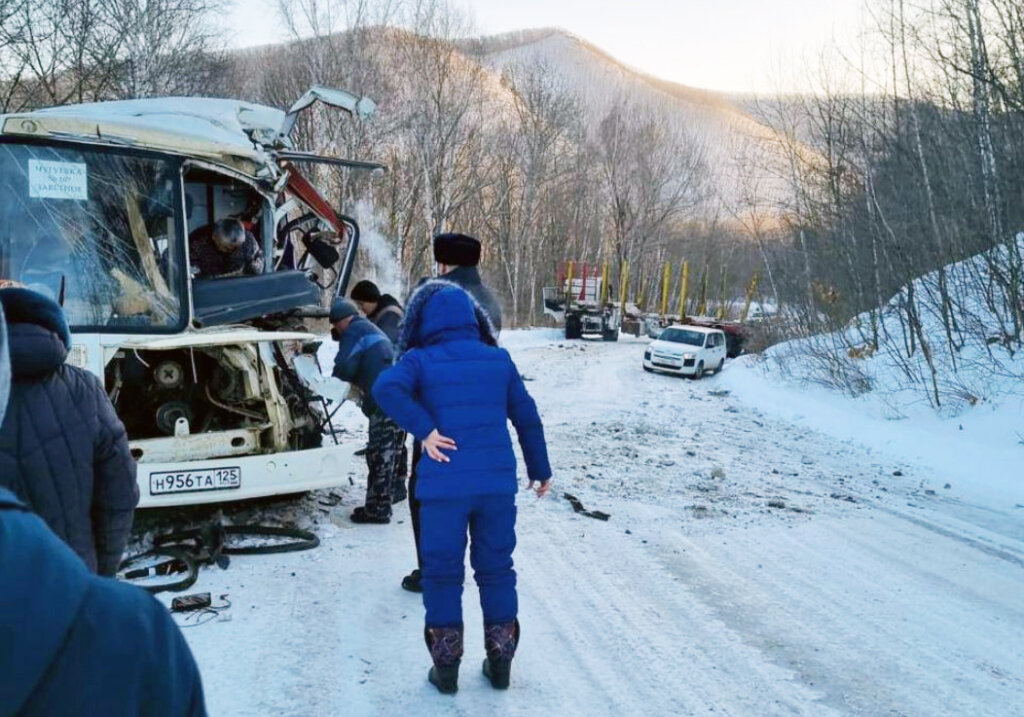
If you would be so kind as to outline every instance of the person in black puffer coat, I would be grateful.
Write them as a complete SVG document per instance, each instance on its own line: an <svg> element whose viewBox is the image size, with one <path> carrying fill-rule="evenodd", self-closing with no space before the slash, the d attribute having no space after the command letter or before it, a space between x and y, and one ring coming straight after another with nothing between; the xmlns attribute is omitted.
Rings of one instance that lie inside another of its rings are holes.
<svg viewBox="0 0 1024 717"><path fill-rule="evenodd" d="M130 534L134 510L139 498L135 463L130 453L126 432L97 376L65 363L71 345L70 334L61 308L48 298L24 288L0 288L0 303L7 317L12 381L10 400L0 432L0 487L6 487L25 503L81 558L90 571L112 576L117 570Z"/></svg>
<svg viewBox="0 0 1024 717"><path fill-rule="evenodd" d="M91 574L79 558L35 515L7 489L0 488L0 602L0 717L26 717L79 714L161 717L206 717L201 677L187 643L164 606L141 589ZM10 381L4 314L0 308L0 425L9 399Z"/></svg>

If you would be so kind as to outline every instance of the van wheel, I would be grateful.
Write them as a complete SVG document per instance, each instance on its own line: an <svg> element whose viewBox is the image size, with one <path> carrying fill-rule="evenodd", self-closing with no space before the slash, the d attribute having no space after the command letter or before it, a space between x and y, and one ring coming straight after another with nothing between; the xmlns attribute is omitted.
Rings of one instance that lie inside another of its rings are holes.
<svg viewBox="0 0 1024 717"><path fill-rule="evenodd" d="M720 371L721 372L724 366L725 358L721 359L716 369L715 369L713 373L717 375Z"/></svg>
<svg viewBox="0 0 1024 717"><path fill-rule="evenodd" d="M565 329L565 338L568 340L577 340L582 338L582 320L577 316L569 316L566 318Z"/></svg>
<svg viewBox="0 0 1024 717"><path fill-rule="evenodd" d="M693 376L693 380L699 380L703 378L704 372L704 362L700 361L697 366L697 371Z"/></svg>

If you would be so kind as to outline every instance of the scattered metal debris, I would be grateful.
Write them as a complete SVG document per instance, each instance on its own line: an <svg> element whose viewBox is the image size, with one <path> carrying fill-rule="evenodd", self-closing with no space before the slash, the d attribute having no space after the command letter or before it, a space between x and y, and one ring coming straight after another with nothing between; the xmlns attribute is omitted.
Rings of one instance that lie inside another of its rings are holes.
<svg viewBox="0 0 1024 717"><path fill-rule="evenodd" d="M184 621L176 623L182 628L199 626L215 620L224 621L230 620L230 614L225 614L232 604L226 593L218 596L222 604L213 605L210 593L198 593L191 595L172 599L171 612L185 614Z"/></svg>
<svg viewBox="0 0 1024 717"><path fill-rule="evenodd" d="M170 610L173 612L189 612L209 608L212 603L211 594L207 592L176 597L172 599Z"/></svg>
<svg viewBox="0 0 1024 717"><path fill-rule="evenodd" d="M608 521L611 515L600 511L589 511L585 509L581 501L576 496L566 493L562 495L572 506L576 513L592 518L603 521Z"/></svg>
<svg viewBox="0 0 1024 717"><path fill-rule="evenodd" d="M177 592L187 589L197 581L199 566L215 564L225 570L230 563L229 555L253 555L303 551L318 547L320 540L315 534L300 529L256 525L224 526L217 521L198 528L154 537L152 550L125 558L117 575L118 579L136 584L152 594L166 591ZM168 578L158 583L154 578Z"/></svg>

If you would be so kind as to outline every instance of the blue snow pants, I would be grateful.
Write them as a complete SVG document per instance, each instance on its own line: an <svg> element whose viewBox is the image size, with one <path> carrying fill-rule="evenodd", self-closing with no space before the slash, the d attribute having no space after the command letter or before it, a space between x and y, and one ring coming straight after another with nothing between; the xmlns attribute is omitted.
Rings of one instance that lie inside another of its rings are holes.
<svg viewBox="0 0 1024 717"><path fill-rule="evenodd" d="M465 554L468 531L470 546L470 559L479 592L485 624L511 622L516 618L518 609L515 574L512 556L516 542L515 530L516 508L514 495L483 495L454 499L429 499L422 502L420 509L423 601L426 611L426 627L450 627L462 624L462 597L465 567Z"/></svg>

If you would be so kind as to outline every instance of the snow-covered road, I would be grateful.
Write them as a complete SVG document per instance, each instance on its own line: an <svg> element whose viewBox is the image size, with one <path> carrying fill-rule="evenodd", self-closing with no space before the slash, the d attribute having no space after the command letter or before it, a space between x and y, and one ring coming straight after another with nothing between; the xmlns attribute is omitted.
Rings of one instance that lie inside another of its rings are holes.
<svg viewBox="0 0 1024 717"><path fill-rule="evenodd" d="M236 557L227 570L205 569L194 589L231 595L230 618L185 629L201 667L212 715L698 715L1024 715L1024 509L976 507L943 496L945 477L861 446L809 431L756 410L722 389L729 374L696 382L641 372L642 343L563 343L547 332L511 332L505 338L545 416L558 496L541 501L521 495L517 554L523 638L509 693L494 693L478 673L483 654L480 615L471 581L465 595L467 652L456 698L440 696L425 680L429 660L422 641L422 608L417 596L401 591L398 580L414 565L407 510L403 503L390 526L354 526L346 516L361 499L360 472L335 507L320 494L284 503L264 517L310 525L324 538L321 549L292 555ZM611 513L608 523L576 515L561 493L577 494L587 508Z"/></svg>

